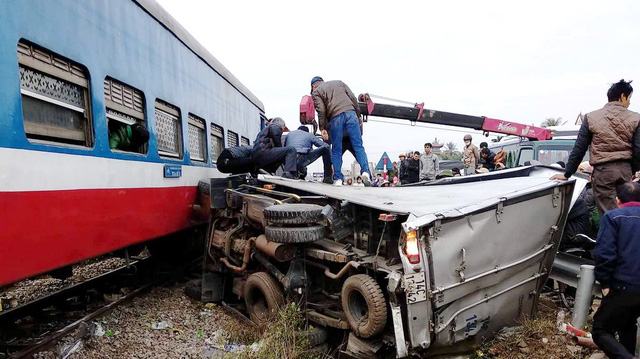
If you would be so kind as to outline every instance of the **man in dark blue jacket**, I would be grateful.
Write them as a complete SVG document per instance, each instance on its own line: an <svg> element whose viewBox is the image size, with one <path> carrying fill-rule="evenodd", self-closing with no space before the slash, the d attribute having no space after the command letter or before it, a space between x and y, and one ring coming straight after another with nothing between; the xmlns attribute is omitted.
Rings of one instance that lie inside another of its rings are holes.
<svg viewBox="0 0 640 359"><path fill-rule="evenodd" d="M251 159L255 162L257 167L263 169L272 167L275 165L279 166L284 161L284 172L283 177L288 178L296 178L296 149L293 147L283 147L282 140L282 136L283 132L286 127L284 120L278 117L276 117L269 122L268 125L259 132L254 142L254 146Z"/></svg>
<svg viewBox="0 0 640 359"><path fill-rule="evenodd" d="M601 220L594 256L596 266L595 271L596 279L600 282L604 297L594 317L593 329L592 333L594 342L611 358L633 358L636 342L636 320L640 315L640 184L632 182L625 182L616 187L618 208L606 212ZM614 337L617 332L620 342Z"/></svg>

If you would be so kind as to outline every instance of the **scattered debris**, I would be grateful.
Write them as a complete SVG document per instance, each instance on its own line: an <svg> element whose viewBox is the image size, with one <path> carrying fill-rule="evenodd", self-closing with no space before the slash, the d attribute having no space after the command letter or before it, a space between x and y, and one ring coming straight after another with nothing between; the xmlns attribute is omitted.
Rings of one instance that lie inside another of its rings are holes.
<svg viewBox="0 0 640 359"><path fill-rule="evenodd" d="M259 341L260 333L255 327L251 327L231 316L220 306L193 301L185 295L181 284L167 288L155 288L148 293L118 307L98 319L90 325L88 336L84 341L82 347L69 353L68 359L127 358L231 358L237 357L254 358L245 353L256 352L259 347L255 342ZM60 358L59 351L38 353L38 358ZM242 338L252 340L248 341L237 340Z"/></svg>
<svg viewBox="0 0 640 359"><path fill-rule="evenodd" d="M565 322L567 318L565 312L557 307L554 302L543 294L540 299L538 317L534 319L523 319L517 327L503 328L495 338L484 343L480 350L476 351L474 358L480 358L513 359L511 358L528 359L567 358L585 359L590 357L594 352L594 348L577 345L576 341L572 335L566 334L572 328Z"/></svg>
<svg viewBox="0 0 640 359"><path fill-rule="evenodd" d="M104 328L101 323L97 322L92 322L93 329L92 334L93 336L100 337L104 336L106 333L105 329Z"/></svg>
<svg viewBox="0 0 640 359"><path fill-rule="evenodd" d="M166 321L159 321L161 322L153 323L151 324L151 328L155 330L163 330L171 327L171 323Z"/></svg>

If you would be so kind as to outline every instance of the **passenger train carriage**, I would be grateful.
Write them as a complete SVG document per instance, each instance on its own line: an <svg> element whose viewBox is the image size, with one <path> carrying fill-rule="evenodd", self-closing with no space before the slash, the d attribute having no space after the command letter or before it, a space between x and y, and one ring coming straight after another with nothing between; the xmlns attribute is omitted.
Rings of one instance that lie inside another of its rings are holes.
<svg viewBox="0 0 640 359"><path fill-rule="evenodd" d="M189 227L198 181L221 174L215 170L215 160L223 147L249 143L264 121L264 105L156 3L148 0L79 1L71 0L43 1L0 1L0 286L154 238L162 237ZM148 143L133 152L109 149L109 128L139 123L151 133Z"/></svg>

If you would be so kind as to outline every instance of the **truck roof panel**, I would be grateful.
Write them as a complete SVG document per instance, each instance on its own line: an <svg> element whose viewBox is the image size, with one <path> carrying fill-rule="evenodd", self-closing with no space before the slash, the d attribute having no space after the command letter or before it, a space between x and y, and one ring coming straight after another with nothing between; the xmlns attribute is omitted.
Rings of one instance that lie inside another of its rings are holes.
<svg viewBox="0 0 640 359"><path fill-rule="evenodd" d="M497 204L498 202L565 185L573 185L574 180L560 182L548 180L553 174L560 173L558 169L542 166L523 167L473 176L447 178L424 185L396 187L369 187L335 186L321 183L286 179L274 176L261 176L260 179L266 182L336 199L345 200L357 204L389 212L410 215L409 220L419 226L427 224L439 218L455 218ZM580 188L576 188L576 193L580 193L586 181L581 180Z"/></svg>

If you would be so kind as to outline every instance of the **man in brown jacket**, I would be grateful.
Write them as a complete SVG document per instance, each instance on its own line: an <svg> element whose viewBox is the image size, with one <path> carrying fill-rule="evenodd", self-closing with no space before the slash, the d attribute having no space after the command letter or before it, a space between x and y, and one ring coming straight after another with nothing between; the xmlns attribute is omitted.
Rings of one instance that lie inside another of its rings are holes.
<svg viewBox="0 0 640 359"><path fill-rule="evenodd" d="M347 85L341 81L337 80L325 82L321 77L317 76L311 80L311 92L318 117L319 126L323 139L331 142L331 159L333 167L335 184L342 185L343 175L341 171L342 163L342 155L347 148L353 154L361 169L362 178L365 185L370 186L370 174L367 156L363 146L360 118L361 116L357 100Z"/></svg>
<svg viewBox="0 0 640 359"><path fill-rule="evenodd" d="M475 174L475 171L480 159L479 150L475 145L471 143L473 137L467 133L464 137L464 141L465 145L463 151L464 175L470 175Z"/></svg>
<svg viewBox="0 0 640 359"><path fill-rule="evenodd" d="M569 178L575 173L587 150L590 151L590 163L593 167L592 180L593 191L596 203L601 213L616 208L616 182L620 180L629 181L636 170L640 169L640 132L638 128L640 121L640 115L635 112L628 110L633 89L629 82L621 80L611 86L607 93L608 103L601 109L591 112L584 116L575 145L570 155L564 175L557 174L551 178L555 180L565 180Z"/></svg>

